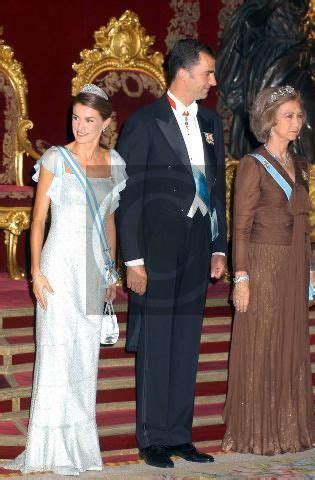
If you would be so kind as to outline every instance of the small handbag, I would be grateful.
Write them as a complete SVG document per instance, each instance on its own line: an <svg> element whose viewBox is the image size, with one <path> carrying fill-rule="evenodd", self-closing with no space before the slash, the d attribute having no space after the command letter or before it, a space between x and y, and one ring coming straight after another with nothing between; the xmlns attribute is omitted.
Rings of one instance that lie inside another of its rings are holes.
<svg viewBox="0 0 315 480"><path fill-rule="evenodd" d="M108 344L115 344L119 337L119 328L116 313L115 315L112 302L107 302L105 306L103 315L102 319L100 343L105 345Z"/></svg>

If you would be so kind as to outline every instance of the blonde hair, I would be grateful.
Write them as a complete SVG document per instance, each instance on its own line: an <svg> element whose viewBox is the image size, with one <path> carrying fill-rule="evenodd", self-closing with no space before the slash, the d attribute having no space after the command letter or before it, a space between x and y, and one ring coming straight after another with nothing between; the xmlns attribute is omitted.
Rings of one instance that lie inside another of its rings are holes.
<svg viewBox="0 0 315 480"><path fill-rule="evenodd" d="M255 99L252 107L250 111L250 128L259 142L264 143L267 141L270 135L271 128L276 124L275 120L276 112L281 105L289 101L298 101L301 107L303 114L303 124L306 116L300 92L288 86L284 87L268 87L259 92Z"/></svg>

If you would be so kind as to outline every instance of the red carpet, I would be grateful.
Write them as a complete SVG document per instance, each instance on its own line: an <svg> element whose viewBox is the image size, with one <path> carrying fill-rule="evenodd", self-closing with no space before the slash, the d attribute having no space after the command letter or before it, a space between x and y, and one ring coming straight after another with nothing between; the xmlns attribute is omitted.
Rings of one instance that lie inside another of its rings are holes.
<svg viewBox="0 0 315 480"><path fill-rule="evenodd" d="M0 276L0 286L4 286L0 296L0 433L0 458L14 458L24 447L30 401L34 355L33 326L34 322L32 301L28 289L26 281L5 281L4 276ZM193 432L193 439L202 450L209 451L218 451L223 434L222 414L227 385L227 365L231 326L231 310L228 303L229 287L223 281L209 287L203 328L196 391L196 401ZM97 403L97 421L99 432L101 449L107 461L118 462L137 459L135 436L135 401L134 356L125 352L124 347L125 340L127 297L122 288L118 288L117 312L121 332L119 341L113 346L101 348L98 380ZM312 360L315 364L315 332L314 323L315 311L310 311L311 323L310 331Z"/></svg>

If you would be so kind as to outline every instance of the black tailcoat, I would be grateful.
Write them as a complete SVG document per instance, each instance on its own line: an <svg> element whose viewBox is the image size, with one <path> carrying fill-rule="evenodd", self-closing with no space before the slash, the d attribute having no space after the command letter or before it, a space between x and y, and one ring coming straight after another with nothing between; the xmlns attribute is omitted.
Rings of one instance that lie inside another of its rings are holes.
<svg viewBox="0 0 315 480"><path fill-rule="evenodd" d="M188 442L191 428L194 389L203 310L208 281L211 252L226 252L225 187L225 168L222 124L216 113L199 105L197 117L203 141L205 170L211 205L217 211L219 235L215 241L211 243L209 216L203 217L198 210L192 220L187 215L196 193L189 156L175 116L165 96L135 113L126 123L119 140L117 149L126 162L128 178L126 189L122 192L118 218L120 241L124 261L143 258L148 276L148 288L145 296L131 295L128 328L127 349L137 351L137 435L140 448L159 443L174 444ZM182 392L172 391L177 380L170 381L171 371L174 367L178 371L184 369L186 373L178 388ZM177 410L181 410L181 417L186 426L181 428ZM163 399L157 399L163 391ZM186 397L181 407L182 397Z"/></svg>

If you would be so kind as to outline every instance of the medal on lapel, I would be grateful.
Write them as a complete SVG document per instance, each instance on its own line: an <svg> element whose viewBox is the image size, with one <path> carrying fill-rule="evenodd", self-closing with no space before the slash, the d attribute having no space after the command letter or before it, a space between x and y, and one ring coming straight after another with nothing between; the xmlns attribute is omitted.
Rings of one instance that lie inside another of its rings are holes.
<svg viewBox="0 0 315 480"><path fill-rule="evenodd" d="M208 144L214 145L214 140L213 133L207 132L203 132L205 136L205 139Z"/></svg>

